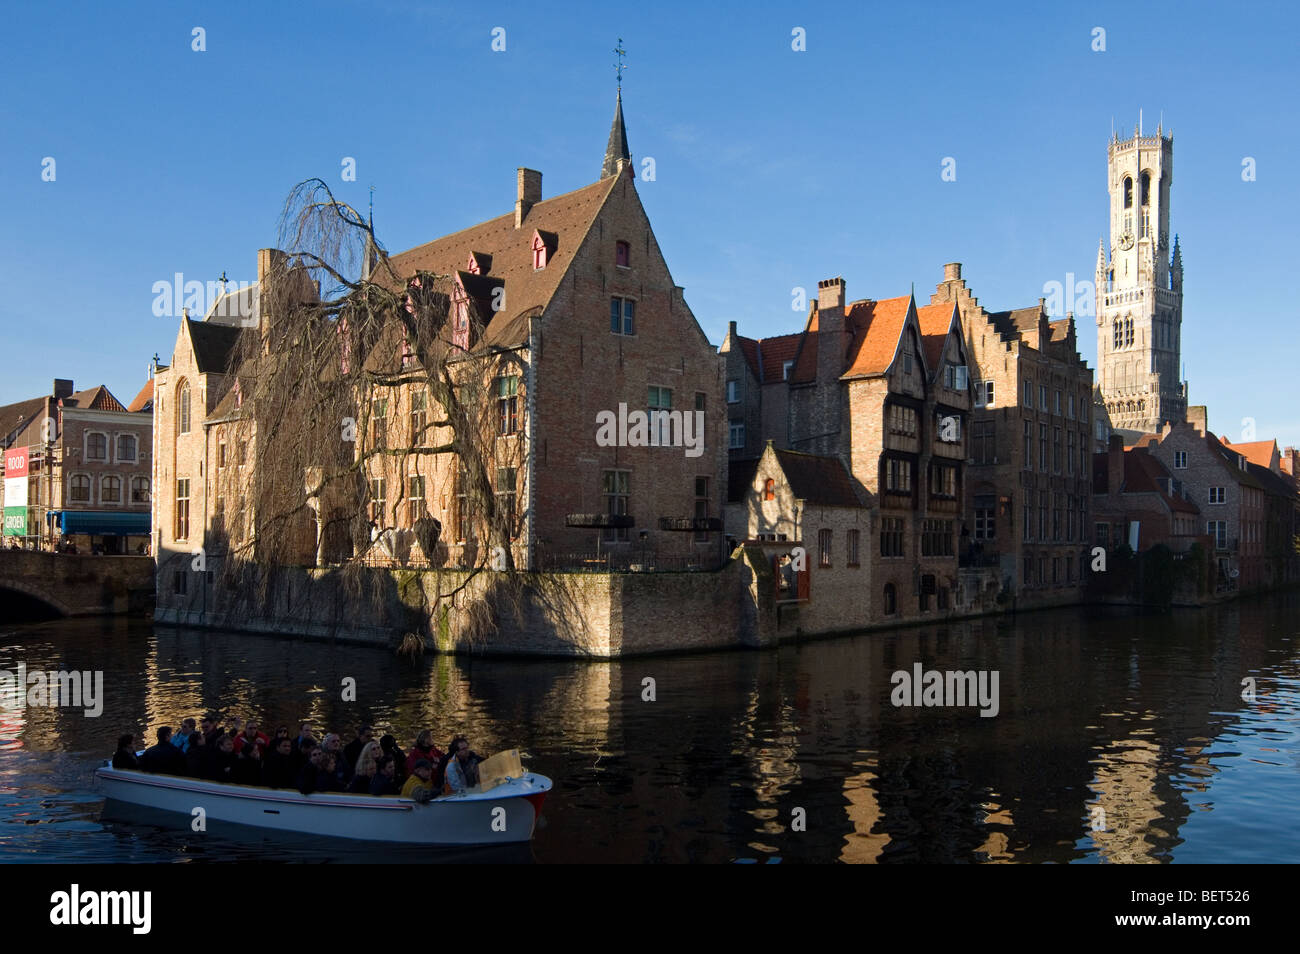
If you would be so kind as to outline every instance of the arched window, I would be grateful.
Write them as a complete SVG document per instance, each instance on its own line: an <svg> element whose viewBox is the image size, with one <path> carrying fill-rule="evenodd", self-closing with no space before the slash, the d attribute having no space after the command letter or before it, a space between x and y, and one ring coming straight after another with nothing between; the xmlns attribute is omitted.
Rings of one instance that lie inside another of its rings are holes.
<svg viewBox="0 0 1300 954"><path fill-rule="evenodd" d="M768 477L764 482L764 494L763 499L767 501L771 501L775 499L774 486L774 479Z"/></svg>
<svg viewBox="0 0 1300 954"><path fill-rule="evenodd" d="M70 482L69 499L73 502L90 502L90 480L89 476L82 474L72 475Z"/></svg>
<svg viewBox="0 0 1300 954"><path fill-rule="evenodd" d="M1142 172L1140 180L1140 200L1141 206L1145 207L1150 204L1150 172Z"/></svg>
<svg viewBox="0 0 1300 954"><path fill-rule="evenodd" d="M896 613L896 590L893 583L887 583L884 588L883 595L883 612L887 615L892 615Z"/></svg>
<svg viewBox="0 0 1300 954"><path fill-rule="evenodd" d="M116 476L104 476L101 487L101 503L121 503L121 479Z"/></svg>
<svg viewBox="0 0 1300 954"><path fill-rule="evenodd" d="M1134 342L1134 338L1133 323L1131 318L1125 320L1125 346L1131 346Z"/></svg>
<svg viewBox="0 0 1300 954"><path fill-rule="evenodd" d="M1123 207L1127 209L1131 208L1133 204L1133 183L1131 177L1126 176L1123 181Z"/></svg>
<svg viewBox="0 0 1300 954"><path fill-rule="evenodd" d="M116 460L121 461L135 461L137 456L137 438L133 435L119 435L117 439Z"/></svg>
<svg viewBox="0 0 1300 954"><path fill-rule="evenodd" d="M1122 341L1122 321L1117 318L1114 323L1113 330L1113 349L1117 350L1121 347Z"/></svg>
<svg viewBox="0 0 1300 954"><path fill-rule="evenodd" d="M190 388L188 381L183 380L178 387L177 396L177 418L176 431L177 435L189 433L190 429L191 397Z"/></svg>

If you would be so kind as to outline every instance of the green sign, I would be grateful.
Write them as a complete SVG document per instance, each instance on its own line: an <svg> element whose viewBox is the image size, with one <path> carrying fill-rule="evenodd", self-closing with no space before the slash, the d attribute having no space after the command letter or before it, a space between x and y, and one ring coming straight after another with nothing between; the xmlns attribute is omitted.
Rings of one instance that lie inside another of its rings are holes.
<svg viewBox="0 0 1300 954"><path fill-rule="evenodd" d="M28 535L27 528L27 506L4 507L3 522L3 536L19 536L24 537Z"/></svg>

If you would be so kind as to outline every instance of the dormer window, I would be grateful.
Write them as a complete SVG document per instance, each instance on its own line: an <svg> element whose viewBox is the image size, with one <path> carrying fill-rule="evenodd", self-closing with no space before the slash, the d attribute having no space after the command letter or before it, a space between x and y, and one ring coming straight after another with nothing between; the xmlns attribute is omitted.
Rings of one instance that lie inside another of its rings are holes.
<svg viewBox="0 0 1300 954"><path fill-rule="evenodd" d="M789 359L782 362L782 380L788 380L794 363L793 359Z"/></svg>
<svg viewBox="0 0 1300 954"><path fill-rule="evenodd" d="M490 272L492 261L492 256L488 254L480 252L471 252L465 270L471 274L480 275L485 275Z"/></svg>
<svg viewBox="0 0 1300 954"><path fill-rule="evenodd" d="M539 270L545 268L556 249L558 237L553 233L535 229L532 242L533 262L534 269Z"/></svg>
<svg viewBox="0 0 1300 954"><path fill-rule="evenodd" d="M619 240L616 244L616 265L619 267L630 267L630 246L628 242Z"/></svg>

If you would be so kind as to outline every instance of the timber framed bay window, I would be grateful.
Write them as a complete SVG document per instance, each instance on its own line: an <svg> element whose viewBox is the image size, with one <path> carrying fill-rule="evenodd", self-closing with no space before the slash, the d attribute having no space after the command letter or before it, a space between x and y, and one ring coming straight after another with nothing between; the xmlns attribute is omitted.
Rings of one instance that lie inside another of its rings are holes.
<svg viewBox="0 0 1300 954"><path fill-rule="evenodd" d="M931 497L942 499L955 499L957 495L957 472L956 467L935 463L929 465L929 492Z"/></svg>
<svg viewBox="0 0 1300 954"><path fill-rule="evenodd" d="M912 480L912 464L911 460L890 457L881 462L885 472L885 484L887 493L902 495L911 495L913 491Z"/></svg>
<svg viewBox="0 0 1300 954"><path fill-rule="evenodd" d="M630 298L612 297L610 301L610 330L614 335L631 336L635 335L635 311L636 301Z"/></svg>
<svg viewBox="0 0 1300 954"><path fill-rule="evenodd" d="M897 404L888 404L886 413L889 433L909 437L916 437L918 417L916 410L910 407Z"/></svg>

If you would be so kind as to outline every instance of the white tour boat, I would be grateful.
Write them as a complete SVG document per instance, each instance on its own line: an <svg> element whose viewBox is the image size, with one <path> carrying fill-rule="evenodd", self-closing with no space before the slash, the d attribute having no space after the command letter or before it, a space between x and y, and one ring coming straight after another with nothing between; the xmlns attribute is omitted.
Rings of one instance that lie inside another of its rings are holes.
<svg viewBox="0 0 1300 954"><path fill-rule="evenodd" d="M94 771L110 800L195 817L195 809L202 809L206 820L298 833L367 841L436 846L488 845L527 842L532 838L544 798L553 786L549 778L533 773L482 775L482 783L463 793L441 796L424 803L402 797L320 792L305 795L290 789L277 789L210 781L196 778L113 768L109 759ZM506 763L520 766L517 752L510 752Z"/></svg>

